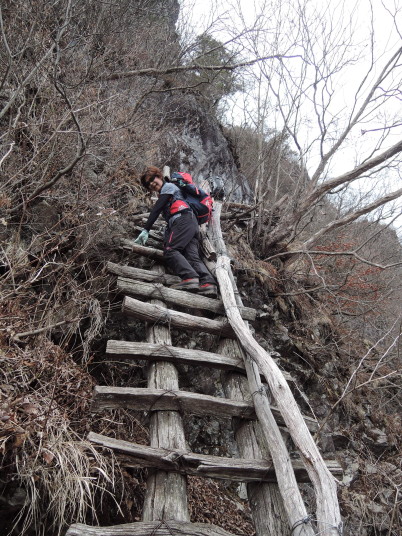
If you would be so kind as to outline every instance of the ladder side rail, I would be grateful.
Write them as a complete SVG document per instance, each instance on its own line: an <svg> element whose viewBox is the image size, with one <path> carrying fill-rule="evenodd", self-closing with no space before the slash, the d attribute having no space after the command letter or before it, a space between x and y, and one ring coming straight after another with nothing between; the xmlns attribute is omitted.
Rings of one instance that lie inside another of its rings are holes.
<svg viewBox="0 0 402 536"><path fill-rule="evenodd" d="M220 287L228 319L240 343L249 359L246 360L246 368L251 371L251 367L261 370L275 399L276 405L281 412L293 441L298 449L314 487L316 498L316 515L319 534L323 536L339 536L342 532L343 525L338 502L336 481L329 471L302 417L300 410L282 373L270 355L257 342L252 335L247 325L242 319L238 311L233 286L233 277L230 266L230 260L226 253L220 229L219 216L222 204L218 203L215 209L215 217L212 222L217 244L216 248L219 253L216 272ZM297 534L298 527L302 526L305 532L306 524L299 525L306 518L304 514L305 508L294 478L289 470L286 478L278 454L283 450L273 443L270 437L271 430L264 424L263 429L266 436L278 476L278 481L286 509L294 527L293 534ZM261 409L256 403L256 411L260 422L265 423L269 410L269 404L265 404ZM259 379L259 373L252 376L248 374L251 392L255 391L254 380ZM296 494L289 502L288 491L289 486L293 487ZM256 400L263 399L259 396Z"/></svg>
<svg viewBox="0 0 402 536"><path fill-rule="evenodd" d="M314 536L314 531L311 524L299 524L301 520L309 518L301 495L286 446L272 413L266 391L262 387L259 370L249 353L245 352L245 363L250 392L258 396L253 396L257 417L264 435L270 453L277 477L278 486L287 515L289 524L293 532L292 536ZM211 227L213 244L218 254L216 273L225 307L227 317L235 331L240 344L244 348L242 339L232 323L238 309L238 305L242 303L234 280L221 231L220 223L221 203L217 202L215 206ZM249 332L248 324L242 320L245 332ZM222 265L223 259L228 261L223 274ZM270 388L270 383L266 377ZM284 378L283 382L287 385Z"/></svg>
<svg viewBox="0 0 402 536"><path fill-rule="evenodd" d="M177 472L155 471L148 476L143 513L143 521L166 520L189 521L189 516L186 477ZM186 450L186 443L183 423L180 413L176 411L154 411L150 419L150 438L151 446L164 448ZM178 372L173 363L160 361L150 363L148 370L148 388L175 390L179 389ZM169 325L155 323L147 325L147 343L172 345ZM155 304L165 308L164 303L157 300L151 300ZM164 273L164 268L156 265L155 270L159 273Z"/></svg>

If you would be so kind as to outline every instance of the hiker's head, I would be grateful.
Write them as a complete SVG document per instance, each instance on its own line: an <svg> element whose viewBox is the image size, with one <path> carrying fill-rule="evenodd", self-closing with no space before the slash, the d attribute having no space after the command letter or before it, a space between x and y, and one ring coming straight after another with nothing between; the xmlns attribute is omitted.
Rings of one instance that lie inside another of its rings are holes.
<svg viewBox="0 0 402 536"><path fill-rule="evenodd" d="M164 182L163 175L162 171L158 168L154 166L148 166L141 176L140 180L143 187L150 191L159 192L162 187Z"/></svg>

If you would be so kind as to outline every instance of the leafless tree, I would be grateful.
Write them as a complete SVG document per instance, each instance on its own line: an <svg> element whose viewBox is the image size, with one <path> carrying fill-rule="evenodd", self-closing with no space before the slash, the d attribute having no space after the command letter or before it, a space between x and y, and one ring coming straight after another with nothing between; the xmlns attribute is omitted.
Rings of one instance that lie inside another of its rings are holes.
<svg viewBox="0 0 402 536"><path fill-rule="evenodd" d="M279 219L265 231L267 248L273 248L279 243L300 242L300 230L317 205L340 190L345 193L351 186L356 194L358 184L366 184L362 192L369 190L374 194L368 203L361 198L327 222L311 236L304 235L303 246L307 251L315 241L331 229L345 225L400 197L402 193L400 186L401 119L400 114L400 60L402 52L400 45L399 13L395 7L393 12L370 4L371 16L365 12L368 32L356 31L358 17L362 17L362 7L358 2L351 7L344 4L317 6L307 2L274 2L264 3L258 17L258 32L244 34L249 53L261 57L270 56L270 60L260 62L249 69L252 91L244 103L237 101L236 105L244 111L244 125L251 126L267 140L268 129L285 134L299 161L300 181L286 205L282 205ZM265 188L272 189L271 178L276 171L267 168L261 141L257 141L256 170L253 176L265 175ZM380 16L392 29L390 39L383 44L377 35L383 31L376 23ZM270 204L275 206L276 198L271 195ZM305 170L308 170L309 181L305 181Z"/></svg>

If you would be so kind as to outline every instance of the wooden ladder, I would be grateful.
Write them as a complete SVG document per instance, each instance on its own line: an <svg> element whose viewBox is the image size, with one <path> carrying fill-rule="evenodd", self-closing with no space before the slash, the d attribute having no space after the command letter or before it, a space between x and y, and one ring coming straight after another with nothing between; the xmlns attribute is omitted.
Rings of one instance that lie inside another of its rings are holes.
<svg viewBox="0 0 402 536"><path fill-rule="evenodd" d="M187 494L186 475L194 475L246 483L255 530L258 536L304 534L300 527L293 531L285 513L274 470L257 420L253 399L246 376L244 354L228 321L222 301L172 289L166 286L178 281L177 277L165 274L160 250L135 245L130 241L125 241L126 247L157 260L153 271L107 263L108 270L117 276L117 288L125 295L121 309L128 315L146 322L146 342L108 341L106 352L111 358L122 357L126 360L145 360L149 362L147 388L113 387L97 386L94 393L93 410L124 408L150 412L150 447L116 439L90 432L87 438L93 443L109 448L130 458L135 466L152 468L147 483L142 522L106 527L92 527L76 523L69 528L66 536L142 536L179 534L189 536L231 536L228 532L214 525L190 522ZM229 458L193 453L187 450L182 413L233 418L235 423L235 437L241 458ZM225 371L222 382L226 398L217 397L180 390L177 363L217 368ZM217 353L172 346L171 328L189 331L199 331L221 336ZM301 461L295 459L292 464L298 482L308 482L308 475ZM218 316L214 319L176 311L174 305L187 310L207 311ZM242 319L252 322L256 319L256 310L240 305ZM325 462L333 475L339 476L342 470L336 461L330 460ZM318 428L317 421L308 417L303 417L308 429L313 432ZM285 424L277 407L271 406L271 411L280 427ZM288 382L293 380L286 375Z"/></svg>

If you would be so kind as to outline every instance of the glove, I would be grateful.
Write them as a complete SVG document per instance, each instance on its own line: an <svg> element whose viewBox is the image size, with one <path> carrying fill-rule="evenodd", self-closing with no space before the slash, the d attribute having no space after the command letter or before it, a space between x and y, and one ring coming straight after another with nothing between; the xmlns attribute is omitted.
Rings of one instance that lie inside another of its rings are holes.
<svg viewBox="0 0 402 536"><path fill-rule="evenodd" d="M142 245L144 246L148 240L149 234L150 233L146 230L143 230L134 242L136 244Z"/></svg>
<svg viewBox="0 0 402 536"><path fill-rule="evenodd" d="M186 186L187 183L183 180L179 178L175 177L171 177L170 180L170 182L178 186L178 187L182 187Z"/></svg>

